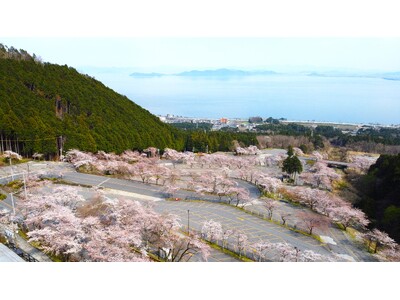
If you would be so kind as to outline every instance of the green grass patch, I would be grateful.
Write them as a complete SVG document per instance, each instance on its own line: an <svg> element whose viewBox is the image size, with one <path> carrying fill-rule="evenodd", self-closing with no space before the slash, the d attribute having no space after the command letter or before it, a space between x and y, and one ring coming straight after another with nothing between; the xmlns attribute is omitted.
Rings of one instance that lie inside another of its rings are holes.
<svg viewBox="0 0 400 300"><path fill-rule="evenodd" d="M58 256L50 254L45 254L54 262L64 262L64 260L63 260Z"/></svg>
<svg viewBox="0 0 400 300"><path fill-rule="evenodd" d="M80 184L67 181L62 179L56 178L43 178L43 180L48 180L52 182L54 184L59 184L63 185L76 186L88 188L92 188L93 187L92 185Z"/></svg>
<svg viewBox="0 0 400 300"><path fill-rule="evenodd" d="M345 230L344 224L343 226L341 223L335 223L338 228L342 230Z"/></svg>
<svg viewBox="0 0 400 300"><path fill-rule="evenodd" d="M0 235L0 243L2 244L6 244L7 242L7 241L6 237L1 234Z"/></svg>
<svg viewBox="0 0 400 300"><path fill-rule="evenodd" d="M350 236L350 237L354 239L354 238L358 237L356 236L360 234L359 233L356 229L349 227L348 228L347 226L346 231Z"/></svg>
<svg viewBox="0 0 400 300"><path fill-rule="evenodd" d="M315 165L316 161L314 160L307 160L306 163L308 166L312 166Z"/></svg>
<svg viewBox="0 0 400 300"><path fill-rule="evenodd" d="M19 229L18 231L18 235L22 238L27 241L28 239L27 233L22 230Z"/></svg>
<svg viewBox="0 0 400 300"><path fill-rule="evenodd" d="M338 181L334 181L333 180L332 185L335 190L343 190L349 187L349 184L344 180L336 180Z"/></svg>
<svg viewBox="0 0 400 300"><path fill-rule="evenodd" d="M42 251L41 246L41 244L37 242L29 242L30 245L41 251L46 255L54 262L64 262L61 258L60 256L57 256L53 254L47 253Z"/></svg>
<svg viewBox="0 0 400 300"><path fill-rule="evenodd" d="M32 160L27 158L23 158L20 160L16 159L12 159L11 164L14 165L26 163ZM0 166L8 166L10 165L9 158L2 158L4 159L0 160Z"/></svg>
<svg viewBox="0 0 400 300"><path fill-rule="evenodd" d="M0 193L0 201L5 200L7 197L8 196L2 193Z"/></svg>
<svg viewBox="0 0 400 300"><path fill-rule="evenodd" d="M18 190L23 186L23 182L20 180L16 180L12 181L6 184L5 186L12 189L13 190Z"/></svg>
<svg viewBox="0 0 400 300"><path fill-rule="evenodd" d="M214 243L208 241L206 240L202 240L206 243L212 248L222 252L226 254L244 262L254 262L254 261L247 257L243 255L240 255L237 253L222 247Z"/></svg>
<svg viewBox="0 0 400 300"><path fill-rule="evenodd" d="M276 200L279 200L279 193L263 192L262 192L260 197L264 197Z"/></svg>

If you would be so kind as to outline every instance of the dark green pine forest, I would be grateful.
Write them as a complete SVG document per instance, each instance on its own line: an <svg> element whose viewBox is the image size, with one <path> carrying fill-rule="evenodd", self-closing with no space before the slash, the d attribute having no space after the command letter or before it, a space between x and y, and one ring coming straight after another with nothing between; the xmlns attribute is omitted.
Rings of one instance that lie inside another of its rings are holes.
<svg viewBox="0 0 400 300"><path fill-rule="evenodd" d="M400 241L400 154L396 155L381 155L375 164L370 167L368 174L362 177L358 187L362 195L361 201L357 204L369 217L373 225L386 232L399 243Z"/></svg>
<svg viewBox="0 0 400 300"><path fill-rule="evenodd" d="M143 149L150 146L154 146L162 149L169 147L180 149L184 147L184 137L179 131L161 122L158 118L134 103L124 96L118 94L95 79L77 72L74 68L47 63L42 63L22 50L10 49L0 46L0 118L0 131L3 147L5 143L23 155L28 156L36 152L48 154L56 154L59 147L62 143L64 149L76 148L94 152L99 150L120 152L129 149Z"/></svg>
<svg viewBox="0 0 400 300"><path fill-rule="evenodd" d="M45 154L47 159L57 157L60 148L66 150L75 148L85 151L95 152L100 150L119 153L127 149L140 150L153 146L162 150L167 147L178 150L215 151L221 150L226 151L232 147L232 141L236 139L244 146L257 143L255 135L243 135L232 133L221 133L197 131L184 131L161 122L157 117L125 97L115 92L90 76L81 74L71 67L42 62L35 54L31 55L26 51L0 45L0 151L13 150L24 156L30 156L36 152Z"/></svg>

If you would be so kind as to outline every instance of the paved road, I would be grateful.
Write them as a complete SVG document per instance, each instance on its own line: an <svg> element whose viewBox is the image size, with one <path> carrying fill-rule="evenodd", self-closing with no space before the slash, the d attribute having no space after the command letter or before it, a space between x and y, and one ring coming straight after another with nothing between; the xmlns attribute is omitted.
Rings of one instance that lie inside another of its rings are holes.
<svg viewBox="0 0 400 300"><path fill-rule="evenodd" d="M263 239L273 242L287 242L301 249L309 249L324 255L330 255L329 250L317 240L289 230L246 213L232 206L217 203L198 201L163 201L164 195L162 191L162 187L149 184L145 184L124 180L93 175L70 172L64 175L64 179L76 183L95 186L100 185L105 188L125 192L125 196L139 199L141 194L147 196L149 200L154 202L154 207L156 211L161 212L165 211L177 214L181 219L182 224L187 224L187 210L189 209L192 220L190 222L195 230L201 230L202 223L207 220L212 219L219 222L227 227L239 229L246 233L252 242L256 242ZM193 194L189 192L183 192L183 197L186 193Z"/></svg>
<svg viewBox="0 0 400 300"><path fill-rule="evenodd" d="M309 249L324 255L330 255L330 252L316 240L281 227L244 212L228 205L205 202L179 201L164 201L155 203L155 210L161 213L166 211L175 214L179 216L186 231L189 209L189 228L200 231L204 222L212 219L223 224L224 227L243 231L249 238L249 242L256 242L263 240L274 242L287 242L303 250Z"/></svg>
<svg viewBox="0 0 400 300"><path fill-rule="evenodd" d="M187 225L187 210L189 210L190 222L190 227L200 231L203 222L210 219L221 222L224 226L243 230L249 236L250 240L255 242L263 239L273 242L281 242L285 241L301 249L309 249L321 254L326 255L330 254L329 248L334 252L351 256L357 261L372 260L368 254L358 250L344 235L341 231L331 228L331 236L338 244L337 246L333 245L322 245L314 239L294 232L277 225L248 214L231 206L215 203L195 201L194 202L178 201L164 201L165 196L160 186L153 185L101 176L78 173L67 168L63 179L83 185L100 186L107 189L108 192L142 200L154 202L156 210L160 212L166 211L176 213L181 219L183 224ZM193 193L182 191L179 197L183 198L193 195Z"/></svg>
<svg viewBox="0 0 400 300"><path fill-rule="evenodd" d="M11 250L4 245L0 243L0 263L5 262L24 262L24 260Z"/></svg>

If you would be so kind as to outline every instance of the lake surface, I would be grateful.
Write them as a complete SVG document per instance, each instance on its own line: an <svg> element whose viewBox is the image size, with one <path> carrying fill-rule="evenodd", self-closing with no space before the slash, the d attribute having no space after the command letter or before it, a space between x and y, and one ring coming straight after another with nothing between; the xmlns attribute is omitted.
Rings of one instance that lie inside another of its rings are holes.
<svg viewBox="0 0 400 300"><path fill-rule="evenodd" d="M387 80L376 78L295 76L285 75L231 77L221 78L169 76L145 78L135 78L125 74L100 73L92 75L117 92L126 96L133 101L156 115L162 115L171 114L180 116L214 118L247 118L251 116L271 117L278 118L282 117L292 120L309 120L335 122L400 124L400 81Z"/></svg>

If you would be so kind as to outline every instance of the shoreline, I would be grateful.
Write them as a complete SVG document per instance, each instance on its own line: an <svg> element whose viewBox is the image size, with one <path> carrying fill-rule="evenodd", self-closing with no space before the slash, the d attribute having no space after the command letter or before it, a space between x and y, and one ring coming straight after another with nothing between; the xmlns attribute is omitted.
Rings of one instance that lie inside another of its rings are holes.
<svg viewBox="0 0 400 300"><path fill-rule="evenodd" d="M328 121L294 120L285 120L278 119L280 123L286 124L293 123L299 124L307 126L320 125L331 126L335 127L342 126L346 126L360 128L364 126L378 128L400 128L400 124L395 124L387 125L389 124L369 123L341 122ZM236 122L249 123L249 118L227 118L229 117L213 118L192 117L186 116L177 116L169 114L165 115L155 115L162 121L165 123L179 123L183 122L198 123L210 123L212 124L219 123L223 120Z"/></svg>

